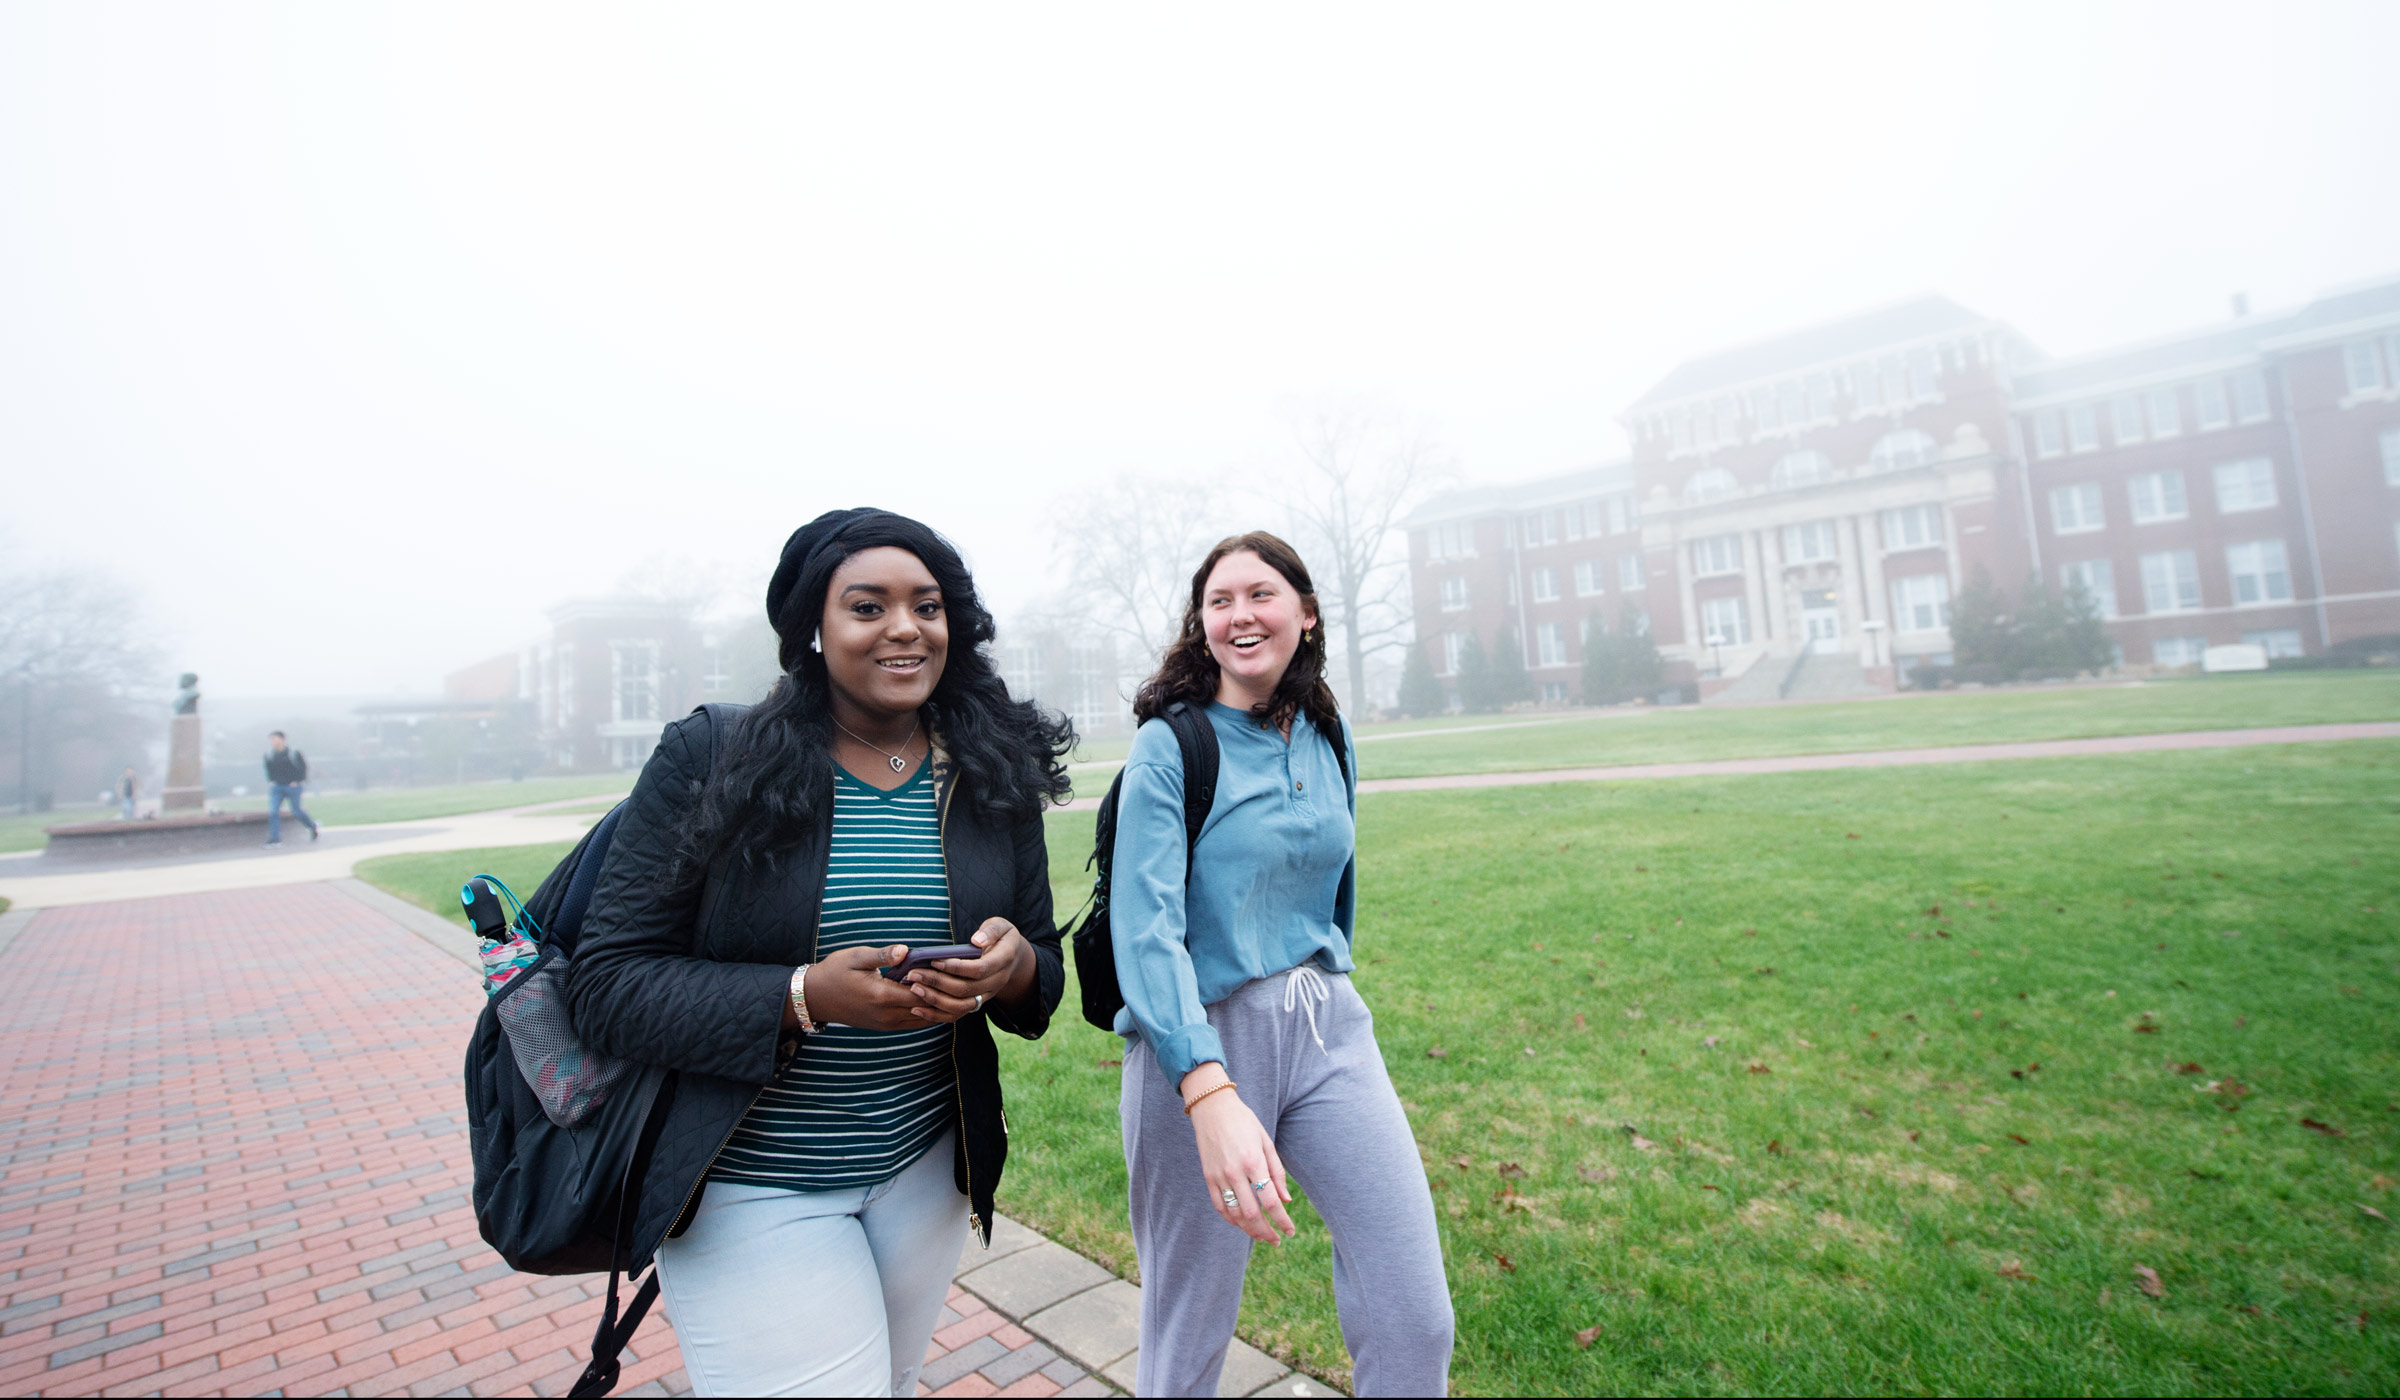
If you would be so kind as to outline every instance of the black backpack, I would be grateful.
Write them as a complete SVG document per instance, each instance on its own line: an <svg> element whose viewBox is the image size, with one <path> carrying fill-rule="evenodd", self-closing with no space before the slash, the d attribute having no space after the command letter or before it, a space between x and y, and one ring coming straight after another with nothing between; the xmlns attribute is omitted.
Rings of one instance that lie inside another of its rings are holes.
<svg viewBox="0 0 2400 1400"><path fill-rule="evenodd" d="M564 996L567 976L598 875L624 810L622 802L586 833L521 908L518 933L538 943L539 956L486 1000L465 1057L465 1087L473 1170L472 1198L481 1235L514 1270L540 1274L609 1273L608 1299L593 1341L593 1357L569 1395L604 1397L617 1381L620 1354L655 1299L660 1286L654 1269L620 1315L619 1279L650 1262L632 1257L632 1218L653 1149L673 1098L676 1074L670 1069L615 1060L584 1047L574 1032ZM461 890L479 933L507 932L486 877L477 876ZM745 705L705 704L713 765L717 744Z"/></svg>
<svg viewBox="0 0 2400 1400"><path fill-rule="evenodd" d="M1084 1018L1102 1031L1113 1031L1115 1018L1125 1003L1116 973L1110 916L1111 870L1123 773L1120 768L1096 814L1094 851L1086 869L1097 868L1094 890L1082 919L1070 930ZM1177 740L1184 776L1184 805L1188 887L1191 855L1213 804L1219 767L1219 745L1213 726L1204 711L1179 700L1169 705L1162 716ZM1339 733L1326 735L1346 784L1350 778L1350 762Z"/></svg>

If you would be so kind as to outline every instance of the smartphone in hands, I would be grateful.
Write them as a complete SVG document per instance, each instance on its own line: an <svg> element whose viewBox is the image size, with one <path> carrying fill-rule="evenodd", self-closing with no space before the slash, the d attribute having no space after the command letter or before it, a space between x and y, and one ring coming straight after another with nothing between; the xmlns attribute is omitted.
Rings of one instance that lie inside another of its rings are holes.
<svg viewBox="0 0 2400 1400"><path fill-rule="evenodd" d="M937 961L952 959L975 959L980 957L983 950L972 945L946 945L912 950L902 964L884 966L878 970L883 977L896 982L904 980L908 972L927 967Z"/></svg>

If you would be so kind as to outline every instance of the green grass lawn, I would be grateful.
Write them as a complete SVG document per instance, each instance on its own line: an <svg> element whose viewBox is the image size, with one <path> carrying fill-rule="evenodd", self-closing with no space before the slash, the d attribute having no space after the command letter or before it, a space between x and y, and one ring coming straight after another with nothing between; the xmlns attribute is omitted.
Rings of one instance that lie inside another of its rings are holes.
<svg viewBox="0 0 2400 1400"><path fill-rule="evenodd" d="M1651 1392L2390 1393L2400 1382L2400 1242L2365 1206L2400 1214L2400 742L1950 768L1380 796L1363 803L1359 982L1435 1183L1461 1329L1454 1384L1467 1394ZM1131 1274L1116 1115L1119 1042L1072 1019L1073 988L1052 1036L1003 1049L1016 1139L1002 1208ZM1243 1333L1324 1374L1343 1373L1323 1227L1311 1218L1293 1245L1256 1256ZM1086 814L1051 824L1061 903L1081 900Z"/></svg>
<svg viewBox="0 0 2400 1400"><path fill-rule="evenodd" d="M458 897L460 887L470 875L491 874L504 882L522 899L529 899L549 872L574 847L571 841L488 849L382 856L357 862L354 876L470 928Z"/></svg>
<svg viewBox="0 0 2400 1400"><path fill-rule="evenodd" d="M1358 980L1433 1177L1461 1328L1454 1383L1465 1394L1640 1392L2390 1393L2400 1385L2400 1242L2376 1212L2400 1212L2400 742L2374 742L1969 766L1372 796L1362 802ZM1073 985L1049 1038L1003 1044L1015 1146L1001 1208L1133 1276L1116 1116L1119 1042L1075 1019ZM1301 1238L1253 1263L1243 1334L1324 1375L1344 1375L1324 1228L1304 1212ZM528 893L564 846L370 860L360 874L448 914L463 875L488 868ZM1090 815L1051 818L1051 851L1062 916L1082 901ZM2197 716L2215 697L2193 685L2186 724L2348 717L2328 697L2390 696L2367 685L2224 721Z"/></svg>

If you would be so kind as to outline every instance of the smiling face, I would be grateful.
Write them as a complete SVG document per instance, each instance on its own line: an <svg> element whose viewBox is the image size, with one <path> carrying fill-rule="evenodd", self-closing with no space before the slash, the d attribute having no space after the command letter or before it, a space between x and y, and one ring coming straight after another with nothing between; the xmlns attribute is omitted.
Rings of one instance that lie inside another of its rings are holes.
<svg viewBox="0 0 2400 1400"><path fill-rule="evenodd" d="M1220 669L1219 700L1244 708L1268 701L1300 645L1302 633L1316 625L1317 616L1285 576L1254 552L1239 549L1220 558L1202 587L1201 612L1208 648Z"/></svg>
<svg viewBox="0 0 2400 1400"><path fill-rule="evenodd" d="M856 553L837 568L829 584L821 624L822 658L837 696L871 716L892 717L912 713L928 701L940 679L946 662L948 623L942 593L932 574L914 553L895 547L877 547Z"/></svg>

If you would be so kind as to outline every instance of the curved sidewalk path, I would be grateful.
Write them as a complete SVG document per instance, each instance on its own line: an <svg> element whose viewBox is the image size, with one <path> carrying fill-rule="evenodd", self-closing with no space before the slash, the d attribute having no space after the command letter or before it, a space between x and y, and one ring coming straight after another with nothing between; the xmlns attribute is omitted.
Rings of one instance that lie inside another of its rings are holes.
<svg viewBox="0 0 2400 1400"><path fill-rule="evenodd" d="M2334 741L2400 738L2400 722L2365 722L2280 727L2168 732L2077 739L1844 752L1701 761L1367 779L1358 784L1361 794L1499 787L1916 766L2164 751L2215 749ZM1065 805L1068 810L1096 810L1102 798L1086 796Z"/></svg>

